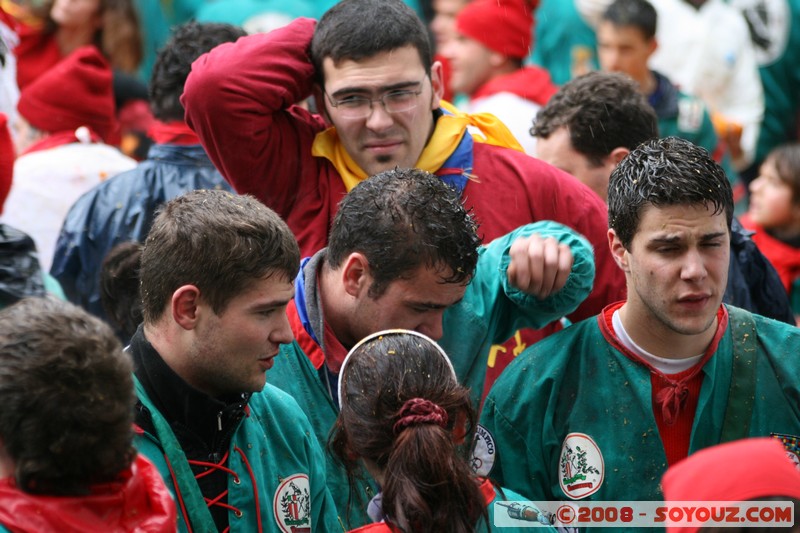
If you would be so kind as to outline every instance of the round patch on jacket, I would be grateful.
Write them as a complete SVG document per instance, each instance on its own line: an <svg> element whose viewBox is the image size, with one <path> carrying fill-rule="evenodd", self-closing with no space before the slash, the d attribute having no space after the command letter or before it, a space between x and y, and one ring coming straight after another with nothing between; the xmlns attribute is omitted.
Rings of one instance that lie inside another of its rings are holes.
<svg viewBox="0 0 800 533"><path fill-rule="evenodd" d="M275 492L273 503L274 516L280 530L285 533L311 533L311 505L309 477L305 474L298 473L284 479Z"/></svg>
<svg viewBox="0 0 800 533"><path fill-rule="evenodd" d="M596 492L604 482L604 462L602 454L598 446L590 436L582 433L569 433L563 441L559 464L559 482L562 490L567 497L577 500L584 498Z"/></svg>
<svg viewBox="0 0 800 533"><path fill-rule="evenodd" d="M476 475L481 476L488 476L494 464L496 456L496 447L495 440L491 433L483 426L479 424L476 428L474 440L473 452L471 462L472 468Z"/></svg>

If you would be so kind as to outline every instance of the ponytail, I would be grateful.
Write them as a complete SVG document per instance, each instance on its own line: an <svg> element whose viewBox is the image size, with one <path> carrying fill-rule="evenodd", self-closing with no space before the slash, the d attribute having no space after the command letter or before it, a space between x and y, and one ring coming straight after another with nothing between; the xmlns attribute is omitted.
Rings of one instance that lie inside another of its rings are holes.
<svg viewBox="0 0 800 533"><path fill-rule="evenodd" d="M488 521L484 500L468 463L458 456L452 433L447 424L448 418L447 412L441 407L428 400L415 398L405 402L399 413L394 426L396 437L389 453L382 490L382 507L388 521L405 532L432 532L443 531L471 533L482 516Z"/></svg>

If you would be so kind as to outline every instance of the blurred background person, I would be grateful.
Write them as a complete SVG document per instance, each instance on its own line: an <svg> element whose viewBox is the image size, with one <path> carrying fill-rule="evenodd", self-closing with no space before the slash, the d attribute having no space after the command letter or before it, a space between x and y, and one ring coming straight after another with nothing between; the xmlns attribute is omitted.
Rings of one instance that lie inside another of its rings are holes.
<svg viewBox="0 0 800 533"><path fill-rule="evenodd" d="M59 230L70 207L81 195L105 179L136 166L136 162L105 142L112 135L117 123L115 118L111 74L108 63L95 47L87 46L77 50L22 91L18 107L20 115L17 149L20 155L14 165L13 182L1 220L30 234L36 244L42 266L49 271Z"/></svg>
<svg viewBox="0 0 800 533"><path fill-rule="evenodd" d="M459 109L471 113L489 112L498 117L509 129L528 154L534 155L536 139L529 134L530 124L540 109L557 90L546 70L540 67L523 65L523 60L529 53L532 45L533 11L539 0L475 0L462 9L456 17L456 35L439 51L450 63L449 90L465 99L455 99Z"/></svg>
<svg viewBox="0 0 800 533"><path fill-rule="evenodd" d="M742 226L756 232L751 238L776 269L789 296L793 312L800 326L800 143L791 143L779 147L773 150L762 164L758 178L750 183L750 198L749 211L741 218Z"/></svg>

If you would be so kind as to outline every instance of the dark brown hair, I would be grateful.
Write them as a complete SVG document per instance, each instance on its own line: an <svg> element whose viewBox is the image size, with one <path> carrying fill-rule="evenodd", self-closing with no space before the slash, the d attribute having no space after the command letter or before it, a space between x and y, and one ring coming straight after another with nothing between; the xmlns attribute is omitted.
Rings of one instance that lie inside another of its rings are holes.
<svg viewBox="0 0 800 533"><path fill-rule="evenodd" d="M222 314L230 301L250 288L255 281L275 274L293 280L299 269L299 248L294 236L284 221L273 211L251 196L235 194L218 190L197 190L189 192L166 203L158 211L142 251L140 271L140 290L144 323L151 324L157 322L163 315L174 292L183 285L190 284L196 286L217 315Z"/></svg>
<svg viewBox="0 0 800 533"><path fill-rule="evenodd" d="M352 481L359 457L372 462L383 472L382 504L387 523L405 532L473 532L481 518L488 521L485 503L465 455L469 450L458 445L455 435L474 425L475 413L471 405L469 390L458 384L448 360L432 341L412 332L393 332L378 335L355 347L342 369L341 382L341 409L329 443L330 450L344 465ZM403 420L404 407L411 399L419 399L446 412L447 417L417 417L414 421Z"/></svg>
<svg viewBox="0 0 800 533"><path fill-rule="evenodd" d="M47 298L27 298L0 312L0 437L6 452L13 462L15 482L21 490L32 493L55 495L79 495L88 493L92 484L113 481L133 461L132 430L134 399L131 363L110 327L97 318L69 303Z"/></svg>

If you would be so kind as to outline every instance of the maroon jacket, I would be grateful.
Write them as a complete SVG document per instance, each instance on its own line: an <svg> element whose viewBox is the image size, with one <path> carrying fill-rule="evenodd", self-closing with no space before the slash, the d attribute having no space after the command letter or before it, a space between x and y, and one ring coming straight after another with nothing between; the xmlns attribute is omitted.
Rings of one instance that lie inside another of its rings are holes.
<svg viewBox="0 0 800 533"><path fill-rule="evenodd" d="M327 159L313 156L310 151L316 134L328 127L323 118L294 105L310 95L314 81L314 68L308 57L308 50L315 26L315 20L300 18L287 26L269 33L249 36L220 46L196 60L185 86L182 102L186 109L186 121L197 134L216 167L238 192L252 194L283 217L297 237L303 256L309 256L326 245L329 230L338 203L347 191L336 169ZM570 318L577 320L599 313L606 304L624 298L624 276L612 259L607 242L607 210L604 202L585 186L569 175L521 152L477 142L474 146L473 173L477 179L468 181L463 193L465 207L473 209L483 238L487 242L524 224L541 220L555 220L571 227L586 236L595 248L597 276L595 290Z"/></svg>

